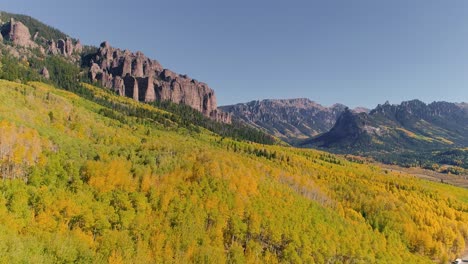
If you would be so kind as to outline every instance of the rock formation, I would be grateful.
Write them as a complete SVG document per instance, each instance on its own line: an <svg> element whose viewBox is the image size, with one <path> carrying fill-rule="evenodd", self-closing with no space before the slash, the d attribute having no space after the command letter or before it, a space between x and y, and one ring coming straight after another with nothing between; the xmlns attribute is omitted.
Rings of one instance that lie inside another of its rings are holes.
<svg viewBox="0 0 468 264"><path fill-rule="evenodd" d="M99 82L102 86L113 90L120 95L130 97L140 102L169 101L179 104L185 104L200 112L207 117L223 122L231 123L231 116L218 110L214 91L206 84L193 79L185 75L181 75L164 68L155 60L150 59L140 52L133 53L127 50L122 50L111 47L108 42L103 42L95 54L88 56L90 69L89 76L92 81ZM11 19L10 22L1 26L1 36L14 45L7 45L11 50L11 54L16 57L25 56L33 56L29 48L39 48L40 53L51 55L62 55L69 61L74 63L79 61L83 48L79 40L76 41L68 37L61 39L45 39L39 32L35 32L33 40L28 28L21 22ZM50 78L49 71L45 68L39 71L44 78Z"/></svg>
<svg viewBox="0 0 468 264"><path fill-rule="evenodd" d="M81 52L82 50L81 42L77 41L76 46L73 43L72 39L70 38L66 38L65 40L61 39L58 40L56 45L55 43L56 42L52 40L48 42L49 45L48 50L50 54L60 54L66 57L71 57L75 51L77 52Z"/></svg>
<svg viewBox="0 0 468 264"><path fill-rule="evenodd" d="M49 40L47 43L48 46L47 53L53 55L57 55L59 51L58 50L57 46L54 40Z"/></svg>
<svg viewBox="0 0 468 264"><path fill-rule="evenodd" d="M50 74L47 68L45 67L43 67L41 71L40 70L40 74L46 79L49 79L50 78Z"/></svg>
<svg viewBox="0 0 468 264"><path fill-rule="evenodd" d="M6 25L7 29L6 31L7 33L4 37L15 45L21 46L24 47L37 47L37 44L33 41L31 40L31 36L28 28L22 23L18 21L16 21L12 18L8 24Z"/></svg>
<svg viewBox="0 0 468 264"><path fill-rule="evenodd" d="M34 37L31 38L31 34L28 28L21 21L15 21L12 17L9 22L1 26L0 41L4 39L11 42L15 46L23 48L39 48L39 50L42 54L61 55L68 57L71 61L75 62L79 60L79 56L74 56L74 54L82 52L83 48L79 40L74 44L72 39L68 38L56 40L50 39L46 39L40 35L40 32L35 32ZM27 49L24 49L20 52L28 55ZM45 43L45 48L40 45L37 43Z"/></svg>
<svg viewBox="0 0 468 264"><path fill-rule="evenodd" d="M218 121L229 123L231 122L231 116L218 110L214 91L206 84L190 78L185 75L181 75L164 68L155 60L150 59L140 52L133 53L127 50L122 50L111 47L108 42L103 42L97 52L91 57L89 77L93 81L98 82L103 86L113 90L120 95L129 97L142 102L165 101L171 101L178 104L185 104L200 112L204 115Z"/></svg>
<svg viewBox="0 0 468 264"><path fill-rule="evenodd" d="M81 40L77 40L77 41L74 47L74 51L77 53L81 53L83 51L83 47L80 41Z"/></svg>

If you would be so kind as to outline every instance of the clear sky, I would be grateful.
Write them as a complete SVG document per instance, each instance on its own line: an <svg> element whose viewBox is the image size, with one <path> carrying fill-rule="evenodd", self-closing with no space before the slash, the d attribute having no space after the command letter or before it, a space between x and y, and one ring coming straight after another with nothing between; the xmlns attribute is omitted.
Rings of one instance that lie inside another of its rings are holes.
<svg viewBox="0 0 468 264"><path fill-rule="evenodd" d="M113 46L143 52L148 56L157 60L165 67L207 83L214 89L220 105L230 104L268 98L289 98L306 97L325 105L339 102L352 107L358 106L373 107L388 100L392 103L418 98L426 102L441 100L456 102L468 101L468 0L334 0L310 1L240 0L233 1L211 0L153 0L81 0L77 1L55 0L0 0L0 9L10 12L28 14L63 31L87 44L98 45L104 40L108 40Z"/></svg>

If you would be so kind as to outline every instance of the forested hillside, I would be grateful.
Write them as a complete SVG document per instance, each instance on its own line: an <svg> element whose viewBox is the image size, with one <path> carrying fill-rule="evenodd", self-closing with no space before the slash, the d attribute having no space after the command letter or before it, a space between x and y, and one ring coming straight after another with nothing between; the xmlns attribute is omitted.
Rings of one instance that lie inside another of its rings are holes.
<svg viewBox="0 0 468 264"><path fill-rule="evenodd" d="M175 114L123 97L119 97L89 85L81 87L92 101L72 93L38 82L23 84L0 80L0 171L2 179L0 183L0 263L185 263L189 262L216 263L426 263L431 261L445 263L459 254L465 247L468 236L468 190L420 180L406 175L387 172L377 167L354 163L325 152L260 144L220 136L203 128L180 125L181 119Z"/></svg>

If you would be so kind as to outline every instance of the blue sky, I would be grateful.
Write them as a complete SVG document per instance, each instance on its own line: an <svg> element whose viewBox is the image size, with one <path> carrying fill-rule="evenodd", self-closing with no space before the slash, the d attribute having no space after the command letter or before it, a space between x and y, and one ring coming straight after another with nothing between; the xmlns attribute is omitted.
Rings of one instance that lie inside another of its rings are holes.
<svg viewBox="0 0 468 264"><path fill-rule="evenodd" d="M165 67L207 83L214 89L220 105L230 104L268 98L289 98L306 97L325 105L340 103L353 107L358 106L373 107L388 100L393 103L417 98L427 102L442 100L455 102L468 101L468 1L460 0L443 1L425 0L387 0L257 1L253 0L223 1L218 0L164 1L136 0L130 1L84 0L76 1L40 0L0 0L0 9L10 12L28 14L63 31L87 44L98 45L106 39L114 46L135 51L140 50L150 57L156 59Z"/></svg>

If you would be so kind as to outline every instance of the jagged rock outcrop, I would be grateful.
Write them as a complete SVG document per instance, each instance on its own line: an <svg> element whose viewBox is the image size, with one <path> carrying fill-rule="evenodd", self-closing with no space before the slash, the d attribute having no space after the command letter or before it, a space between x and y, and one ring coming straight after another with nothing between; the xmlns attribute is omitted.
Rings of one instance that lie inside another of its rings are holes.
<svg viewBox="0 0 468 264"><path fill-rule="evenodd" d="M77 40L77 41L74 47L74 51L77 53L82 53L83 49L83 47L80 41L81 40Z"/></svg>
<svg viewBox="0 0 468 264"><path fill-rule="evenodd" d="M27 57L31 56L31 52L26 48L39 48L39 52L42 54L63 55L73 62L79 61L80 57L74 53L82 53L83 47L78 39L74 45L74 40L68 37L64 39L55 40L53 39L45 39L37 30L32 38L28 27L21 22L11 18L9 22L2 25L1 28L0 41L4 39L11 42L16 50L9 52L17 58L16 53Z"/></svg>
<svg viewBox="0 0 468 264"><path fill-rule="evenodd" d="M72 55L74 51L74 46L72 40L69 38L64 39L66 40L60 39L58 40L57 45L57 49L59 53L67 57L73 56ZM81 44L80 45L81 47Z"/></svg>
<svg viewBox="0 0 468 264"><path fill-rule="evenodd" d="M229 123L231 122L231 116L217 109L217 104L215 95L213 90L206 84L193 79L185 75L180 75L162 67L156 60L152 60L147 57L141 52L133 53L127 50L121 50L110 46L108 42L103 42L97 52L91 58L89 76L92 81L98 82L103 86L113 90L122 96L126 96L142 102L165 101L171 101L178 104L185 104L202 113L206 116L218 121Z"/></svg>
<svg viewBox="0 0 468 264"><path fill-rule="evenodd" d="M72 39L67 37L68 38L57 40L57 43L54 39L45 41L47 46L45 51L47 54L54 55L61 55L66 57L72 61L74 62L79 60L79 56L75 55L81 53L83 49L83 47L78 39L75 44L74 44Z"/></svg>
<svg viewBox="0 0 468 264"><path fill-rule="evenodd" d="M35 42L31 40L31 36L28 28L22 23L18 21L16 21L12 18L9 23L5 25L6 29L2 30L2 34L6 39L10 41L15 45L16 45L24 47L37 47L37 44Z"/></svg>
<svg viewBox="0 0 468 264"><path fill-rule="evenodd" d="M93 80L123 96L127 96L142 102L165 101L171 101L178 104L186 104L206 116L219 121L230 123L230 115L218 110L214 91L206 84L163 68L156 60L151 60L141 52L133 53L127 50L122 50L111 47L108 42L103 42L98 50L89 62L89 77ZM27 57L34 55L29 48L38 48L43 55L63 55L67 60L75 63L81 59L78 54L84 51L80 41L59 34L62 39L46 39L39 31L35 31L33 40L28 28L21 22L11 19L11 21L1 26L1 35L15 45L6 45L12 55L18 58L22 56ZM46 68L39 71L45 78L50 78L50 74Z"/></svg>
<svg viewBox="0 0 468 264"><path fill-rule="evenodd" d="M57 55L59 51L58 50L57 45L54 40L49 40L47 43L48 49L47 47L47 52L48 54Z"/></svg>
<svg viewBox="0 0 468 264"><path fill-rule="evenodd" d="M125 96L125 88L124 81L120 76L116 76L113 80L113 85L115 93L116 92L121 96Z"/></svg>
<svg viewBox="0 0 468 264"><path fill-rule="evenodd" d="M218 109L216 109L211 112L210 116L213 120L224 123L231 123L232 121L232 116L230 113L224 112Z"/></svg>
<svg viewBox="0 0 468 264"><path fill-rule="evenodd" d="M46 79L49 79L50 78L50 74L47 68L45 67L43 67L41 71L40 70L40 74Z"/></svg>

